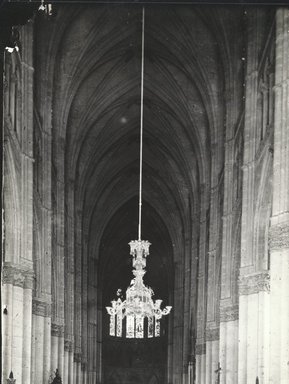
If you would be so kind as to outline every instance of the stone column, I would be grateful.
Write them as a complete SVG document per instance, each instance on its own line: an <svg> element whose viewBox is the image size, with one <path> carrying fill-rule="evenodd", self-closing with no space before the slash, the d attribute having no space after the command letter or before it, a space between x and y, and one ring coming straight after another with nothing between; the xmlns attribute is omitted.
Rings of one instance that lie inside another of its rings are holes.
<svg viewBox="0 0 289 384"><path fill-rule="evenodd" d="M63 383L73 383L73 371L72 367L73 363L74 328L74 183L72 179L70 182L66 181L67 185L66 192L66 199L67 209L66 218L65 257L65 290L64 301L65 309L64 313L65 319L65 338L64 345L65 353Z"/></svg>
<svg viewBox="0 0 289 384"><path fill-rule="evenodd" d="M50 375L58 368L50 367L51 349L51 266L52 244L52 216L51 193L51 136L49 119L40 118L39 111L35 108L34 112L35 116L34 128L35 130L35 136L40 140L35 140L36 156L35 161L39 164L35 167L34 204L34 246L35 262L34 262L36 277L33 301L33 337L35 340L33 349L35 358L33 361L33 375L35 382L42 381L47 382ZM43 119L43 125L39 122ZM41 339L42 345L39 345Z"/></svg>
<svg viewBox="0 0 289 384"><path fill-rule="evenodd" d="M205 383L206 362L206 345L204 341L202 344L200 338L198 341L198 344L196 344L196 383L201 383L199 384Z"/></svg>
<svg viewBox="0 0 289 384"><path fill-rule="evenodd" d="M82 380L81 365L81 353L74 353L74 380L75 384L82 384Z"/></svg>
<svg viewBox="0 0 289 384"><path fill-rule="evenodd" d="M87 317L88 321L87 338L88 362L87 360L88 383L96 383L96 377L98 369L97 362L98 345L97 340L97 332L98 324L97 311L98 291L97 293L98 278L96 256L94 253L93 256L88 259L88 284L87 309L88 313Z"/></svg>
<svg viewBox="0 0 289 384"><path fill-rule="evenodd" d="M74 373L73 356L73 345L72 345L70 350L69 351L69 362L68 383L73 383L74 381Z"/></svg>
<svg viewBox="0 0 289 384"><path fill-rule="evenodd" d="M70 340L65 339L64 342L64 365L63 380L63 384L67 384L71 382L74 379L71 376L70 368L71 364L70 359L71 361L72 343Z"/></svg>
<svg viewBox="0 0 289 384"><path fill-rule="evenodd" d="M221 241L221 222L222 208L220 202L221 201L220 197L223 193L222 186L223 188L222 177L218 180L217 175L219 174L216 169L213 169L214 176L212 176L214 185L211 189L210 206L210 219L209 242L208 262L207 281L207 289L206 330L205 334L206 344L206 383L209 384L214 382L215 372L218 366L219 358L219 314L220 292L220 279L221 257L220 243ZM217 163L217 159L213 155L213 163Z"/></svg>
<svg viewBox="0 0 289 384"><path fill-rule="evenodd" d="M235 160L241 153L242 141L239 133L243 126L241 117L236 134L228 129L225 147L224 191L223 224L222 255L221 278L220 320L220 338L219 347L220 377L221 383L226 383L228 384L237 382L238 344L238 313L237 277L240 254L240 212L240 188L241 182L239 172L234 173L234 168L238 168L239 164Z"/></svg>
<svg viewBox="0 0 289 384"><path fill-rule="evenodd" d="M58 367L58 333L55 324L52 323L51 326L51 364L50 371L53 372L55 371L56 367Z"/></svg>
<svg viewBox="0 0 289 384"><path fill-rule="evenodd" d="M83 234L82 237L82 250L81 254L82 270L82 310L81 317L82 315L81 348L81 367L83 378L83 383L85 384L85 381L87 378L89 346L90 342L89 327L89 322L88 318L89 314L88 305L88 257L87 252L88 236ZM83 228L83 233L87 233L85 228ZM89 356L91 358L93 357Z"/></svg>
<svg viewBox="0 0 289 384"><path fill-rule="evenodd" d="M238 329L239 325L238 316L238 305L231 305L229 300L227 306L225 301L221 302L220 315L220 335L219 350L220 356L219 358L221 371L220 372L221 384L226 383L228 384L237 382L237 367L238 347L236 341L238 338Z"/></svg>
<svg viewBox="0 0 289 384"><path fill-rule="evenodd" d="M47 307L46 312L48 314L44 319L44 324L43 331L44 335L43 356L43 381L47 381L48 376L51 372L51 304L46 304Z"/></svg>
<svg viewBox="0 0 289 384"><path fill-rule="evenodd" d="M62 372L62 376L63 378L64 370L64 331L64 327L62 326L59 327L58 340L58 364L57 364L59 372Z"/></svg>
<svg viewBox="0 0 289 384"><path fill-rule="evenodd" d="M263 137L262 108L267 108L259 101L263 99L261 93L262 86L261 81L264 60L268 55L270 30L264 30L265 17L263 9L253 9L247 11L248 39L247 48L246 77L244 143L243 171L242 215L241 236L241 258L239 274L239 316L238 383L243 384L255 381L257 376L261 383L268 383L268 357L266 353L269 349L268 341L269 307L270 298L269 291L269 276L267 258L267 253L259 250L260 246L266 242L266 218L260 214L260 204L267 204L270 210L270 198L263 200L263 191L269 189L269 179L270 175L267 167L270 162L269 155L264 152L265 144L269 146L269 137ZM261 39L268 40L265 49Z"/></svg>
<svg viewBox="0 0 289 384"><path fill-rule="evenodd" d="M52 36L51 23L39 14L35 19L35 31L34 35L35 47L34 53L37 63L34 76L36 85L34 99L34 146L35 150L34 205L34 230L35 238L34 245L36 278L33 302L33 323L34 355L33 362L34 382L48 383L49 378L54 377L57 366L57 350L53 341L55 329L52 325L52 258L56 253L52 246L52 227L53 223L52 190L52 142L53 138L52 125L52 80L49 75L51 70L47 57L52 57L49 44L50 40L47 36Z"/></svg>
<svg viewBox="0 0 289 384"><path fill-rule="evenodd" d="M33 327L34 347L33 362L34 364L33 379L35 382L40 381L40 382L44 379L43 374L41 367L43 366L43 359L44 361L43 350L44 343L43 336L43 330L44 326L45 316L41 316L40 313L39 308L34 308L35 313L36 312L33 316ZM34 304L35 306L35 301Z"/></svg>
<svg viewBox="0 0 289 384"><path fill-rule="evenodd" d="M3 337L3 350L2 354L3 366L3 380L7 378L11 370L13 370L15 377L19 379L23 384L27 384L31 382L31 340L32 308L31 301L32 297L33 271L24 266L16 265L9 263L4 263L3 268L3 288L2 299L7 307L7 314L3 315L4 318L2 331Z"/></svg>
<svg viewBox="0 0 289 384"><path fill-rule="evenodd" d="M277 10L276 17L276 50L275 73L275 102L274 125L274 147L273 170L273 202L271 222L271 226L269 234L270 242L270 259L271 279L270 283L271 295L270 338L270 383L275 384L284 384L289 382L289 328L288 324L289 314L289 155L289 42L289 11L286 6Z"/></svg>
<svg viewBox="0 0 289 384"><path fill-rule="evenodd" d="M215 372L218 367L219 359L219 327L216 328L206 329L206 379L205 383L208 384L215 383Z"/></svg>
<svg viewBox="0 0 289 384"><path fill-rule="evenodd" d="M10 187L9 194L7 188L4 196L5 208L12 208L11 214L13 218L4 223L5 247L3 254L3 290L2 297L7 308L7 314L3 323L5 327L2 331L4 336L3 360L8 366L3 367L3 380L7 379L9 371L13 371L15 379L24 384L31 383L32 296L33 274L33 149L33 40L33 22L28 22L26 26L19 27L19 34L21 42L21 53L12 52L9 60L14 63L14 67L18 66L18 80L19 92L16 96L20 98L21 108L15 104L13 114L17 113L20 118L14 121L15 126L11 124L11 111L5 111L6 117L5 121L7 137L5 148L9 154L5 159L4 171L5 183ZM13 85L9 92L13 93L15 90ZM15 228L11 228L11 223L15 224ZM14 162L17 158L17 164L16 168ZM16 95L12 95L15 102ZM22 235L18 237L18 231Z"/></svg>
<svg viewBox="0 0 289 384"><path fill-rule="evenodd" d="M81 377L81 358L82 336L82 270L81 249L82 251L81 242L81 230L79 229L81 226L81 218L77 216L76 225L75 252L76 256L75 261L75 275L74 284L75 284L74 291L74 329L74 367L75 365L74 374L74 379L76 383L80 383Z"/></svg>
<svg viewBox="0 0 289 384"><path fill-rule="evenodd" d="M64 303L65 267L64 263L65 257L64 226L64 154L59 144L54 143L56 153L54 155L56 159L56 163L54 164L57 168L57 180L55 175L53 187L56 191L56 199L53 211L54 221L54 229L53 227L54 236L52 243L53 248L52 251L52 322L51 345L51 352L52 356L51 365L51 370L54 371L58 368L60 376L64 379L63 371L64 365ZM62 140L59 137L59 142Z"/></svg>
<svg viewBox="0 0 289 384"><path fill-rule="evenodd" d="M23 359L22 366L23 364L22 379L22 384L27 383L27 384L31 382L31 363L32 341L32 300L33 278L33 271L28 272L30 273L26 273L24 284L23 301Z"/></svg>
<svg viewBox="0 0 289 384"><path fill-rule="evenodd" d="M195 349L196 341L196 326L197 321L196 317L197 303L197 284L198 256L198 220L194 213L191 216L191 230L192 234L191 249L190 279L190 289L189 287L190 295L190 349L188 359L188 366L187 364L188 372L188 384L192 384L195 383L196 369L196 353ZM189 212L194 212L192 208ZM196 202L196 207L198 204Z"/></svg>
<svg viewBox="0 0 289 384"><path fill-rule="evenodd" d="M22 379L22 370L23 348L23 325L24 321L23 314L23 293L24 277L21 271L18 276L16 274L13 284L13 291L12 314L13 331L12 336L12 357L13 371L16 378Z"/></svg>
<svg viewBox="0 0 289 384"><path fill-rule="evenodd" d="M102 364L102 308L100 304L99 303L99 295L97 298L98 302L97 303L97 315L96 320L97 318L96 327L97 325L96 336L97 340L96 341L96 361L95 363L98 368L97 373L97 378L96 383L98 384L102 383L103 379ZM168 363L169 365L170 363L170 359Z"/></svg>
<svg viewBox="0 0 289 384"><path fill-rule="evenodd" d="M1 288L2 302L3 306L5 306L6 310L6 314L3 314L2 319L2 367L3 367L2 372L2 380L5 380L8 376L10 372L12 365L12 312L9 311L12 310L13 292L13 284L9 283L4 284L4 280L2 279L3 284Z"/></svg>
<svg viewBox="0 0 289 384"><path fill-rule="evenodd" d="M184 236L184 281L184 306L183 329L183 375L182 382L187 383L189 379L188 375L188 371L189 357L191 352L190 350L191 314L191 282L190 280L192 275L191 270L191 262L192 264L191 257L191 242L189 238L186 239L186 236ZM192 233L189 233L190 238Z"/></svg>
<svg viewBox="0 0 289 384"><path fill-rule="evenodd" d="M270 289L269 284L270 276L268 271L258 272L246 276L242 275L239 281L239 309L240 313L239 324L239 346L238 383L243 384L250 382L254 382L257 376L261 382L268 383L269 345L269 327Z"/></svg>
<svg viewBox="0 0 289 384"><path fill-rule="evenodd" d="M173 317L174 315L173 324L173 362L172 360L173 368L173 373L172 382L177 383L182 382L183 364L182 364L184 356L183 355L183 323L184 309L183 300L178 300L185 294L183 284L184 276L183 265L180 259L182 259L178 256L179 261L175 265L175 273L174 296L174 306Z"/></svg>
<svg viewBox="0 0 289 384"><path fill-rule="evenodd" d="M208 229L208 218L206 214L206 192L203 186L201 189L202 200L201 205L202 205L200 217L200 230L199 253L199 258L198 275L197 279L198 283L198 293L197 324L196 351L196 383L205 383L206 371L206 347L205 338L206 316L206 293L207 295L206 288L206 264L208 241L207 235Z"/></svg>

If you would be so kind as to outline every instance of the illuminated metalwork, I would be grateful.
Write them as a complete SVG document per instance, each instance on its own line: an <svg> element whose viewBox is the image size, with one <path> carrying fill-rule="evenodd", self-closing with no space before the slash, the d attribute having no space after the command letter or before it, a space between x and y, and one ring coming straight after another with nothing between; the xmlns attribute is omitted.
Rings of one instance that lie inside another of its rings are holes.
<svg viewBox="0 0 289 384"><path fill-rule="evenodd" d="M116 300L111 301L112 307L105 307L110 316L110 336L122 337L123 323L123 319L126 318L126 338L132 338L156 337L160 336L160 320L164 315L168 315L171 310L172 306L167 306L163 309L161 309L162 300L153 300L152 297L154 293L152 289L144 285L143 278L145 273L146 261L147 255L148 257L150 242L142 240L134 240L129 243L130 247L130 253L133 258L133 273L134 277L126 291L126 298L123 302L120 298Z"/></svg>

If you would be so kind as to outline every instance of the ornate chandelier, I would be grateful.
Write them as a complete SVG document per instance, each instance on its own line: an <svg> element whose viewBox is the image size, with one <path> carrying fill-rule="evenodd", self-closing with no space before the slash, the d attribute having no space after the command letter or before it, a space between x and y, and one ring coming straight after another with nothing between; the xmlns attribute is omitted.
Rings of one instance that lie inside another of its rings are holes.
<svg viewBox="0 0 289 384"><path fill-rule="evenodd" d="M143 98L144 66L144 23L145 13L143 7L142 20L142 54L141 77L141 102L140 125L140 167L139 190L139 212L138 235L138 240L134 240L129 243L130 247L130 253L133 259L133 273L134 277L126 291L126 298L123 302L120 297L116 300L111 301L112 306L106 308L110 318L109 334L112 336L122 337L124 335L128 338L142 338L146 337L151 338L160 336L160 320L164 315L168 315L171 310L172 306L167 306L163 309L161 309L162 300L152 300L154 293L152 289L144 285L143 278L146 272L146 258L149 254L149 247L151 244L146 240L141 240L141 217L142 195L142 163L143 141Z"/></svg>

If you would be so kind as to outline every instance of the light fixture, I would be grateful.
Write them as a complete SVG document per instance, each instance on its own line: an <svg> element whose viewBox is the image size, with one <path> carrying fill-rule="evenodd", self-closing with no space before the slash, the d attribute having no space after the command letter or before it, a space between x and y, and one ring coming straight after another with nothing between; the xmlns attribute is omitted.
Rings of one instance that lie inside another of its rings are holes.
<svg viewBox="0 0 289 384"><path fill-rule="evenodd" d="M140 125L140 166L139 189L139 212L138 235L138 240L134 240L129 243L133 262L133 273L134 277L126 291L126 297L124 301L119 298L111 301L112 306L106 308L110 318L109 332L110 336L122 337L124 335L128 338L142 338L147 337L151 338L160 336L160 320L164 315L168 315L171 310L172 306L167 306L163 309L161 309L162 300L153 300L154 291L143 283L143 277L146 272L146 258L149 254L149 247L151 244L146 240L141 240L141 218L142 196L142 163L143 141L143 111L144 55L144 28L145 12L143 7L142 16L142 51L141 74L141 102ZM120 296L120 289L116 294Z"/></svg>
<svg viewBox="0 0 289 384"><path fill-rule="evenodd" d="M47 15L50 16L52 15L52 4L44 4L44 0L41 0L41 4L38 9L38 11L43 12Z"/></svg>
<svg viewBox="0 0 289 384"><path fill-rule="evenodd" d="M13 53L14 51L19 52L20 39L20 35L17 27L13 26L11 30L11 35L8 44L5 48L5 50L9 53Z"/></svg>

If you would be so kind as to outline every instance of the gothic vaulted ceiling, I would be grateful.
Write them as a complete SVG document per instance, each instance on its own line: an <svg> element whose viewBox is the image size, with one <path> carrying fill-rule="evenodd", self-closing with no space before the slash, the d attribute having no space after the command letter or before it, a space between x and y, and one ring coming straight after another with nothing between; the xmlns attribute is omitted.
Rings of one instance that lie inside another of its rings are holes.
<svg viewBox="0 0 289 384"><path fill-rule="evenodd" d="M136 238L139 152L141 45L141 8L137 6L74 6L58 8L53 24L53 32L50 36L50 50L48 55L47 68L53 78L53 112L55 165L65 164L63 171L67 185L73 185L75 212L80 212L82 227L88 238L89 252L96 254L111 243L118 244L124 243L128 253L127 241ZM242 9L223 8L187 6L146 6L145 43L143 193L145 214L143 224L144 237L157 241L164 252L174 254L173 249L180 248L184 237L190 231L189 224L193 215L198 216L202 190L215 183L214 177L221 173L223 161L224 121L229 112L224 107L226 99L233 103L241 102L241 89L239 80L242 68L242 38L237 35L242 18ZM112 260L117 260L116 247L110 253ZM63 148L63 157L57 155L57 147ZM115 264L106 260L103 265ZM172 248L165 246L169 240Z"/></svg>

